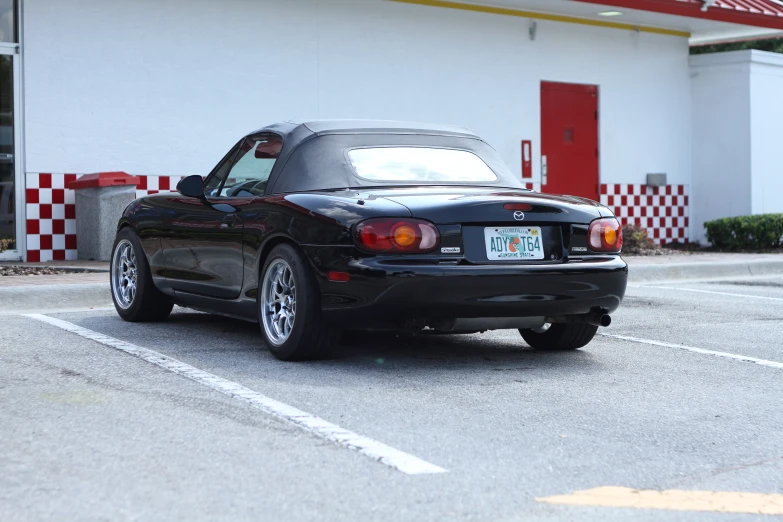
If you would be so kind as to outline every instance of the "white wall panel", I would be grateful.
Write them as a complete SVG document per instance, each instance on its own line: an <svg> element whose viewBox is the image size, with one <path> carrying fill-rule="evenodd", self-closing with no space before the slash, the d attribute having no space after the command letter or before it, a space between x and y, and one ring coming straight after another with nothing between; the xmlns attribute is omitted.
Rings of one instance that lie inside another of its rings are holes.
<svg viewBox="0 0 783 522"><path fill-rule="evenodd" d="M486 137L499 151L515 172L520 172L520 139L534 140L534 177L539 175L540 80L599 84L601 112L601 180L605 183L643 183L647 172L667 172L670 183L689 183L691 162L690 93L687 40L683 38L539 21L536 41L529 41L527 19L370 0L221 0L25 0L25 52L27 171L83 173L110 169L161 175L205 174L240 135L270 122L292 118L354 117L407 119L467 125Z"/></svg>
<svg viewBox="0 0 783 522"><path fill-rule="evenodd" d="M754 214L767 213L783 213L783 163L781 151L781 135L783 135L783 55L774 55L766 53L756 55L757 62L752 63L750 69L751 101L752 195L752 210Z"/></svg>
<svg viewBox="0 0 783 522"><path fill-rule="evenodd" d="M751 167L750 100L749 64L736 62L725 63L721 56L703 55L692 57L693 76L692 83L693 105L693 194L691 204L691 221L692 240L699 242L705 240L704 222L723 217L749 214L751 209L750 175Z"/></svg>

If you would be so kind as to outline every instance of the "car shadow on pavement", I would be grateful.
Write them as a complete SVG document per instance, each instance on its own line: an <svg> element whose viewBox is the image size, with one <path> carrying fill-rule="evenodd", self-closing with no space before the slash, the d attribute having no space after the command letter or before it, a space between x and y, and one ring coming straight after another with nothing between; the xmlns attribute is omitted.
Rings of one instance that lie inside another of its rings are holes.
<svg viewBox="0 0 783 522"><path fill-rule="evenodd" d="M447 335L426 333L414 336L380 333L350 332L343 339L330 359L335 361L368 360L384 364L392 362L426 367L431 366L461 368L469 366L476 368L483 367L495 371L531 370L548 366L563 367L578 367L585 371L602 365L587 351L581 350L562 352L534 351L525 344L518 332L510 330L489 332L481 334L457 334Z"/></svg>
<svg viewBox="0 0 783 522"><path fill-rule="evenodd" d="M390 332L345 332L339 344L327 359L302 363L287 363L280 361L275 364L327 368L375 368L381 372L393 368L407 372L438 370L486 370L498 374L529 371L548 368L571 372L587 373L604 371L604 364L587 348L580 350L561 352L534 351L527 346L516 330L487 332L482 334L457 334L449 335L429 334L409 335ZM202 353L223 351L240 352L263 352L271 359L257 324L182 309L170 317L166 324L186 327L190 333L204 339L221 339L220 343L196 350Z"/></svg>

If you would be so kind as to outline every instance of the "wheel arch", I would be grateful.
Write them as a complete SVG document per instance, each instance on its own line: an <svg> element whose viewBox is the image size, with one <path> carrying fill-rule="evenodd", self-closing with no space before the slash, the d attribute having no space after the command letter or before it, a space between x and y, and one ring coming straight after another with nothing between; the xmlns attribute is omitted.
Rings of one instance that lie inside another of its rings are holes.
<svg viewBox="0 0 783 522"><path fill-rule="evenodd" d="M266 240L259 252L256 263L256 276L257 274L259 285L263 276L262 271L264 266L272 250L276 247L282 244L289 244L307 259L310 261L306 253L302 250L294 239L287 235L279 234Z"/></svg>

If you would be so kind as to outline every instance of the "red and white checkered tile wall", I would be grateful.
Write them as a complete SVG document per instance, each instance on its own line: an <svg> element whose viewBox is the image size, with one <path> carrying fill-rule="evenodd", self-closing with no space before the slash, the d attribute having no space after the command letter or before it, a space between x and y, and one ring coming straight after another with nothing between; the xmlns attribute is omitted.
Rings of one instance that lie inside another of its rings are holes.
<svg viewBox="0 0 783 522"><path fill-rule="evenodd" d="M661 187L651 187L641 184L600 184L600 203L611 209L623 224L630 224L647 229L650 237L661 244L672 242L689 243L689 198L687 185L669 185ZM525 182L526 188L540 192L540 183Z"/></svg>
<svg viewBox="0 0 783 522"><path fill-rule="evenodd" d="M77 241L75 195L73 191L66 188L70 182L77 179L80 174L28 173L26 177L26 200L27 258L28 262L59 260L77 260ZM136 197L163 192L173 191L182 176L151 176L139 175L140 181L136 191Z"/></svg>
<svg viewBox="0 0 783 522"><path fill-rule="evenodd" d="M611 209L623 224L629 224L646 228L651 238L663 245L670 242L689 243L689 197L687 185L668 185L660 187L651 187L641 184L601 184L600 203Z"/></svg>

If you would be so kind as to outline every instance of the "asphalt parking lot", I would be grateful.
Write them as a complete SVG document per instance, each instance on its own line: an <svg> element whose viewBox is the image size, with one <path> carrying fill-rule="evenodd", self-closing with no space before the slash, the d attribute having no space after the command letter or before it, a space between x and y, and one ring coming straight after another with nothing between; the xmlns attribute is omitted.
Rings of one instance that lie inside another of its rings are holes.
<svg viewBox="0 0 783 522"><path fill-rule="evenodd" d="M718 497L707 512L688 492L700 491L766 494L765 513L773 513L783 491L783 277L632 285L611 326L583 350L570 353L541 353L528 350L516 331L409 339L386 335L361 335L345 341L329 361L283 364L263 349L257 326L177 308L166 324L123 323L112 309L47 315L88 330L68 331L34 317L4 316L0 330L0 423L0 520L484 520L761 520L765 515L738 514L736 497ZM604 487L682 491L659 509L634 509L621 497L594 505L573 505L568 494ZM370 451L356 451L344 436L323 437L334 424L373 444ZM266 410L229 394L231 387L253 400L266 401ZM369 455L374 450L410 465L406 473L390 459ZM174 359L159 358L152 352L130 355L137 346Z"/></svg>

